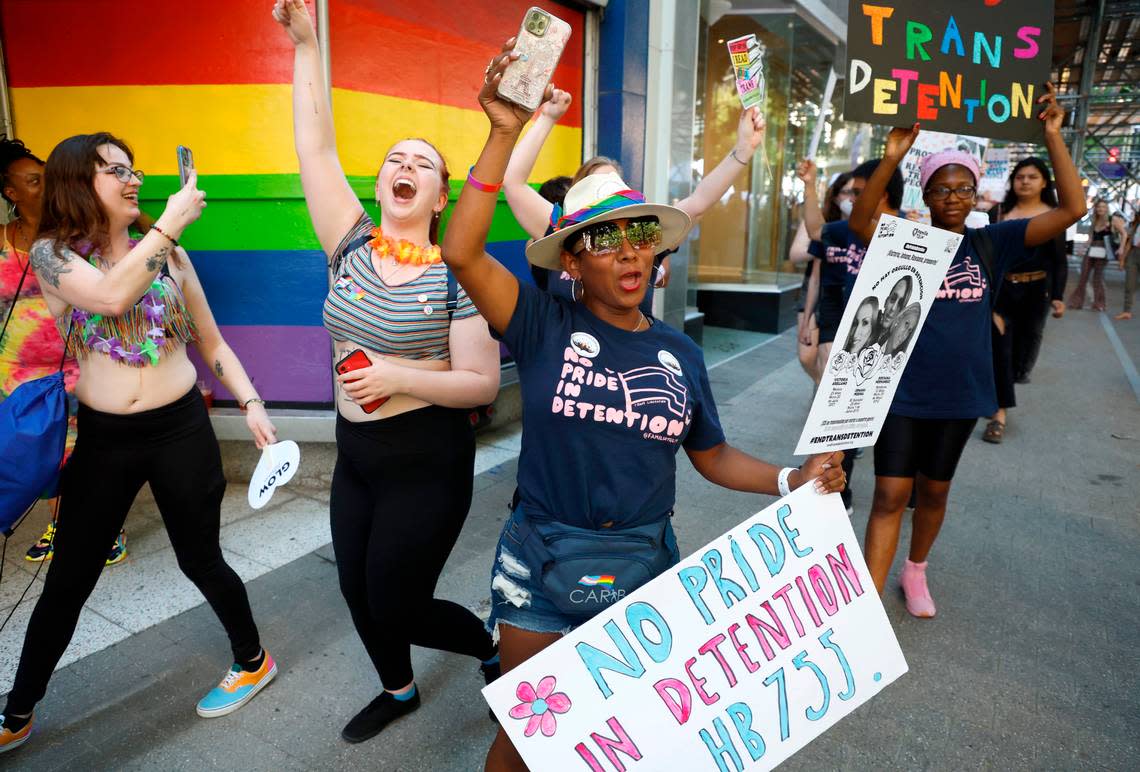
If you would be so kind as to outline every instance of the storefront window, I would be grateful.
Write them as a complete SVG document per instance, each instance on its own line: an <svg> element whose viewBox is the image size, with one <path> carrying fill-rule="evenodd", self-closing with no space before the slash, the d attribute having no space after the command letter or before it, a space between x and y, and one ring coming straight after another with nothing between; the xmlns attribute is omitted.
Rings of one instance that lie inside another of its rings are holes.
<svg viewBox="0 0 1140 772"><path fill-rule="evenodd" d="M787 261L787 252L801 216L803 189L795 174L796 163L806 155L837 48L794 13L779 14L729 15L702 29L697 91L694 142L694 169L698 175L721 161L734 146L740 107L725 41L752 33L763 46L767 95L764 111L768 126L766 141L738 182L703 218L694 239L690 275L691 304L698 288L716 284L753 284L781 286L799 284L802 268ZM842 122L842 81L834 89L830 114L826 119L816 159L824 182L834 173L848 169L863 156L870 137L866 127Z"/></svg>

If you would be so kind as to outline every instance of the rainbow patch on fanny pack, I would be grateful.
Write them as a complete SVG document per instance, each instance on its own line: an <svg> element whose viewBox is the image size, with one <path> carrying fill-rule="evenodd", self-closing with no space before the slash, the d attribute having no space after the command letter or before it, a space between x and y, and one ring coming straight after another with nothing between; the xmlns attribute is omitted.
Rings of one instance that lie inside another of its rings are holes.
<svg viewBox="0 0 1140 772"><path fill-rule="evenodd" d="M613 575L585 575L580 579L578 583L585 586L595 586L602 585L613 586L616 577Z"/></svg>

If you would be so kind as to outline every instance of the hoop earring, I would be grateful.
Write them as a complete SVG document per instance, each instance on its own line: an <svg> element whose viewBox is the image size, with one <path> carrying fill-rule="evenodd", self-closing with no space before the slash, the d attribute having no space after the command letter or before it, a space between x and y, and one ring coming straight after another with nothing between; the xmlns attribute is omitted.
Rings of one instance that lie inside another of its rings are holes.
<svg viewBox="0 0 1140 772"><path fill-rule="evenodd" d="M571 299L575 302L579 302L579 289L576 277L571 277Z"/></svg>
<svg viewBox="0 0 1140 772"><path fill-rule="evenodd" d="M665 275L665 270L663 264L657 264L655 267L655 277L654 286L658 287L663 280Z"/></svg>

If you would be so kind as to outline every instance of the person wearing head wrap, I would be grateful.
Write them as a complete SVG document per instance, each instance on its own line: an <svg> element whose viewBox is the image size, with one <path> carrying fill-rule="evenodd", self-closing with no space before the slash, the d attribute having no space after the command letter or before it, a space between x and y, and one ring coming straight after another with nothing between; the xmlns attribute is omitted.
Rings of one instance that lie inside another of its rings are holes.
<svg viewBox="0 0 1140 772"><path fill-rule="evenodd" d="M935 607L926 580L927 557L942 525L951 483L958 460L979 416L990 416L997 410L991 348L991 297L1009 266L1025 260L1028 249L1049 241L1085 214L1085 202L1079 176L1059 133L1065 113L1057 104L1052 84L1047 84L1039 116L1045 124L1045 141L1056 176L1059 206L1029 219L1006 221L975 230L966 227L966 218L975 205L980 171L973 154L950 148L924 158L920 168L920 183L933 226L964 235L911 353L875 449L876 485L864 549L869 570L878 590L882 593L897 548L902 516L913 486L918 492L909 554L900 578L909 613L919 617L934 617ZM850 229L869 242L874 233L875 204L920 131L919 124L891 130L882 162L872 175L850 218ZM985 240L993 245L989 271L978 249Z"/></svg>

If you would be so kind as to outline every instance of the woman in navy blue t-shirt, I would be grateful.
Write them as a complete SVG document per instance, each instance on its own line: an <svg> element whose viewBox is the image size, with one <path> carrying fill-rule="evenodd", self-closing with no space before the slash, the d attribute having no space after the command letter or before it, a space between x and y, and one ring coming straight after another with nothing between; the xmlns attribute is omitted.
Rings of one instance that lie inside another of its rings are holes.
<svg viewBox="0 0 1140 772"><path fill-rule="evenodd" d="M895 554L902 518L913 485L918 490L909 555L900 579L910 614L920 617L934 617L935 607L925 580L926 560L943 521L949 489L958 460L979 416L990 416L996 409L991 349L991 296L1009 265L1023 261L1029 248L1048 242L1085 214L1086 208L1079 176L1059 133L1065 112L1057 105L1052 84L1047 84L1040 116L1045 125L1045 142L1056 176L1059 206L1030 219L1007 221L986 227L978 240L992 243L992 265L988 271L964 222L976 200L979 172L977 163L969 153L947 150L925 158L921 167L921 185L934 227L965 234L908 362L875 449L876 483L864 550L870 572L881 594ZM884 161L872 175L849 220L851 229L867 243L873 235L874 204L920 131L917 123L911 128L894 128L888 137Z"/></svg>
<svg viewBox="0 0 1140 772"><path fill-rule="evenodd" d="M721 429L700 350L689 338L638 309L653 274L654 253L676 244L690 228L689 216L675 207L647 203L615 174L593 174L571 187L553 233L527 246L527 258L536 265L565 269L573 278L575 300L556 297L518 279L485 251L486 238L509 155L530 112L501 100L495 93L504 68L512 59L511 39L487 69L479 99L491 122L490 136L462 191L443 242L443 256L477 307L509 348L517 363L523 398L523 435L518 474L518 500L499 540L493 572L491 625L498 630L503 672L512 669L618 598L625 578L643 564L642 584L680 559L669 521L675 497L676 453L683 447L697 470L710 481L731 489L768 494L785 493L816 476L820 492L837 492L844 486L839 453L811 457L801 469L779 469L728 445ZM488 755L487 769L525 769L507 735L500 731ZM564 563L575 567L566 582L560 570Z"/></svg>

